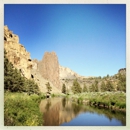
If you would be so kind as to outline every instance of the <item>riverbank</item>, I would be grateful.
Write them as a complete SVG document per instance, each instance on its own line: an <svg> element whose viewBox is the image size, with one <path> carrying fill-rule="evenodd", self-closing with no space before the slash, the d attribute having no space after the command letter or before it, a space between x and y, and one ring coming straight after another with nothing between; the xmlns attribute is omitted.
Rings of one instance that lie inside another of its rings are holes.
<svg viewBox="0 0 130 130"><path fill-rule="evenodd" d="M39 95L34 94L30 95L28 95L25 93L17 93L5 92L4 95L4 125L7 126L41 126L43 124L43 120L42 115L39 110L39 104L41 100L45 98L45 96L41 94Z"/></svg>
<svg viewBox="0 0 130 130"><path fill-rule="evenodd" d="M126 93L122 92L90 92L86 93L82 93L71 95L66 96L71 99L71 100L80 104L84 104L92 106L105 108L115 110L122 111L126 112Z"/></svg>
<svg viewBox="0 0 130 130"><path fill-rule="evenodd" d="M44 126L83 126L96 126L94 125L101 126L122 126L126 125L126 114L123 112L114 111L110 109L107 109L95 107L88 105L83 104L79 104L70 100L69 98L64 97L56 97L49 99L45 99L41 101L39 106L40 110L43 114Z"/></svg>
<svg viewBox="0 0 130 130"><path fill-rule="evenodd" d="M38 94L40 95L34 94L29 95L26 93L10 92L6 91L4 94L4 125L7 126L42 126L44 122L43 119L43 115L44 114L40 113L39 107L39 103L41 102L41 100L46 98L46 94ZM51 97L65 97L65 94L51 94Z"/></svg>
<svg viewBox="0 0 130 130"><path fill-rule="evenodd" d="M26 93L19 93L5 92L4 95L4 125L7 126L42 126L44 123L43 117L44 115L40 112L39 108L39 104L41 101L41 100L46 98L45 94L41 94L37 95L35 94L29 95ZM72 102L75 102L82 105L87 107L88 106L101 107L107 109L119 111L126 112L126 93L120 92L91 92L87 93L84 93L69 95L66 96L65 94L52 94L51 97L65 97L69 98Z"/></svg>

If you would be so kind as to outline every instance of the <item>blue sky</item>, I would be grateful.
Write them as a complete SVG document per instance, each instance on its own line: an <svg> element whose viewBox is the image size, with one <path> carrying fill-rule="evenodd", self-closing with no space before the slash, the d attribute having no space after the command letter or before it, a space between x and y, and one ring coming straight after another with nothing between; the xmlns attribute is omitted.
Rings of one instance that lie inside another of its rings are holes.
<svg viewBox="0 0 130 130"><path fill-rule="evenodd" d="M41 60L45 52L49 52L54 51L57 55L61 66L68 67L79 74L85 76L106 76L107 74L112 75L116 74L120 68L126 68L126 5L124 4L62 4L57 5L55 4L31 4L4 4L4 25L7 25L12 32L18 35L20 39L20 43L24 45L27 51L31 52L31 58Z"/></svg>

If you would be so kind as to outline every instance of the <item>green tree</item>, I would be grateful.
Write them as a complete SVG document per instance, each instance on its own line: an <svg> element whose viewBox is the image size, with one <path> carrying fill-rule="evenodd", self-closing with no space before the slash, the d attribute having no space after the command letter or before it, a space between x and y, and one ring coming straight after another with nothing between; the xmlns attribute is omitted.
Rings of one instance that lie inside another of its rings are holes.
<svg viewBox="0 0 130 130"><path fill-rule="evenodd" d="M111 82L108 80L106 84L106 91L114 91L114 88Z"/></svg>
<svg viewBox="0 0 130 130"><path fill-rule="evenodd" d="M94 85L93 83L90 87L89 85L89 90L90 92L94 92Z"/></svg>
<svg viewBox="0 0 130 130"><path fill-rule="evenodd" d="M104 81L102 81L101 86L102 87L100 87L102 92L105 92L106 90L106 86Z"/></svg>
<svg viewBox="0 0 130 130"><path fill-rule="evenodd" d="M33 93L38 94L40 93L40 91L37 84L31 79L29 79L25 81L24 84L25 88L24 86L24 91L28 93L30 95L31 94L35 94Z"/></svg>
<svg viewBox="0 0 130 130"><path fill-rule="evenodd" d="M109 74L107 74L107 78L109 78Z"/></svg>
<svg viewBox="0 0 130 130"><path fill-rule="evenodd" d="M79 93L81 93L82 92L82 88L81 88L79 83L78 82L76 78L73 82L72 90L74 94Z"/></svg>
<svg viewBox="0 0 130 130"><path fill-rule="evenodd" d="M83 91L83 92L87 92L87 88L86 84L84 84Z"/></svg>
<svg viewBox="0 0 130 130"><path fill-rule="evenodd" d="M62 93L66 94L66 88L65 84L63 84L62 89Z"/></svg>
<svg viewBox="0 0 130 130"><path fill-rule="evenodd" d="M95 81L90 87L90 92L98 92L98 81L96 79Z"/></svg>
<svg viewBox="0 0 130 130"><path fill-rule="evenodd" d="M98 92L98 82L99 81L95 80L94 87L94 91L97 92Z"/></svg>
<svg viewBox="0 0 130 130"><path fill-rule="evenodd" d="M47 90L49 93L52 89L52 86L51 88L49 81L46 85Z"/></svg>
<svg viewBox="0 0 130 130"><path fill-rule="evenodd" d="M120 74L119 72L118 80L119 80L117 85L117 89L118 91L122 91L126 92L126 75L124 74Z"/></svg>
<svg viewBox="0 0 130 130"><path fill-rule="evenodd" d="M101 79L103 77L99 76L98 78Z"/></svg>
<svg viewBox="0 0 130 130"><path fill-rule="evenodd" d="M19 71L15 68L14 68L12 63L10 62L9 61L6 56L6 52L4 49L4 87L5 91L7 90L13 92L21 92L23 89L24 79L21 75Z"/></svg>
<svg viewBox="0 0 130 130"><path fill-rule="evenodd" d="M12 63L10 62L9 61L7 57L6 58L6 54L7 54L5 50L4 51L4 90L7 91L7 90L13 92L26 92L30 94L30 93L34 93L38 94L40 92L37 84L32 80L26 79L25 77L21 76L21 75L20 71L15 68L14 67Z"/></svg>

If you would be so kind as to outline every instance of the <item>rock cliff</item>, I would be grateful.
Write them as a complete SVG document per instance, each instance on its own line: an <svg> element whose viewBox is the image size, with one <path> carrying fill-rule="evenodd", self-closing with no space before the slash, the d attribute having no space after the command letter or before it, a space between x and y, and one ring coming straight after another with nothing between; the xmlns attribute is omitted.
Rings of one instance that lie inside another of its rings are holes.
<svg viewBox="0 0 130 130"><path fill-rule="evenodd" d="M55 52L45 52L45 53L42 60L40 61L36 60L38 59L32 60L30 57L30 53L28 52L27 51L23 45L19 43L19 38L17 35L13 34L13 32L9 30L7 26L4 26L4 49L5 49L7 53L7 57L10 62L14 65L14 67L21 71L21 74L25 77L29 79L31 78L36 81L38 85L41 91L41 92L46 93L47 91L46 87L46 83L49 82L52 88L52 93L61 93L62 85L65 84L67 89L71 91L71 86L72 88L74 79L77 79L82 89L85 83L88 88L92 86L96 79L99 83L99 87L103 80L106 82L106 78L96 77L89 77L81 76L70 69L59 65L58 58ZM117 79L113 78L116 76L112 76L108 78L107 79L110 80L113 84L115 87L117 84ZM119 70L118 73L125 74L126 74L126 68L123 68Z"/></svg>
<svg viewBox="0 0 130 130"><path fill-rule="evenodd" d="M77 79L83 89L83 87L84 83L88 83L86 82L91 78L95 78L93 77L92 77L88 76L90 77L82 76L80 75L75 72L69 68L61 66L59 66L59 76L61 85L61 87L64 83L65 85L69 91L73 85L74 78L75 79Z"/></svg>
<svg viewBox="0 0 130 130"><path fill-rule="evenodd" d="M59 72L60 76L59 74L60 79L77 79L75 78L79 77L77 73L76 73L70 69L62 66L59 66L60 74Z"/></svg>
<svg viewBox="0 0 130 130"><path fill-rule="evenodd" d="M80 75L75 72L69 68L65 67L59 65L59 74L60 80L65 79L79 79L84 80L82 79L90 78L90 75L89 77L83 76Z"/></svg>
<svg viewBox="0 0 130 130"><path fill-rule="evenodd" d="M47 80L51 82L52 82L53 85L60 89L62 87L60 87L59 72L59 65L58 58L55 52L45 52L44 56L43 57L42 62L41 60L38 64L38 68L41 75Z"/></svg>
<svg viewBox="0 0 130 130"><path fill-rule="evenodd" d="M19 70L20 70L22 76L26 77L28 79L32 79L37 83L39 87L41 92L46 93L47 89L46 88L46 83L49 82L52 88L52 93L59 93L61 92L60 89L59 89L54 86L59 86L59 69L57 66L59 66L58 59L55 53L51 53L51 57L49 54L49 57L47 52L44 57L43 62L40 62L36 59L32 60L30 56L30 53L28 52L27 51L23 45L19 43L19 37L15 34L13 34L13 32L9 30L7 26L4 26L4 49L5 49L7 53L7 57L9 61L13 64L13 66ZM40 70L39 70L38 66L42 68ZM43 70L41 70L42 69L43 67ZM42 72L44 73L39 73ZM58 69L56 69L57 67Z"/></svg>
<svg viewBox="0 0 130 130"><path fill-rule="evenodd" d="M17 35L13 34L13 32L9 30L7 26L4 26L4 49L6 50L8 59L14 66L16 68L21 71L22 75L29 79L30 77L31 79L31 74L32 64L30 56L30 53L26 51L25 47L19 43L19 37Z"/></svg>

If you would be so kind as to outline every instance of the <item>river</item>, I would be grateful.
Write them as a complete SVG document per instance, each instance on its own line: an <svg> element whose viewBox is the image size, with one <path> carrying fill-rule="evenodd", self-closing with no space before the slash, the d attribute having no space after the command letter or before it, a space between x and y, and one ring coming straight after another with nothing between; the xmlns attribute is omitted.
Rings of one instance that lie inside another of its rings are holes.
<svg viewBox="0 0 130 130"><path fill-rule="evenodd" d="M112 111L101 108L92 107L87 105L80 105L69 100L70 99L64 98L53 98L49 99L45 99L41 101L40 106L40 110L43 114L43 125L46 126L125 126L126 124L126 114L124 113Z"/></svg>

